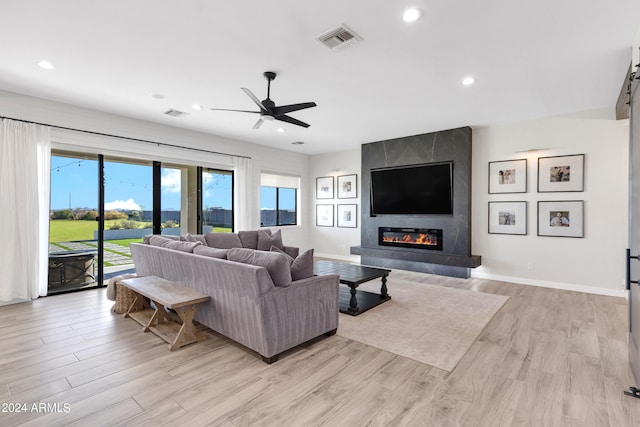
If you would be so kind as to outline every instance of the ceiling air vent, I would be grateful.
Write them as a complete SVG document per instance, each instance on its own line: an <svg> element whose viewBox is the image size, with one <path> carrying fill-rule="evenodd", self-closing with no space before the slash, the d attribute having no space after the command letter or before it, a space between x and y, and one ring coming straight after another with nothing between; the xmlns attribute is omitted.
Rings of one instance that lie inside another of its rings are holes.
<svg viewBox="0 0 640 427"><path fill-rule="evenodd" d="M347 25L342 24L342 25L325 33L315 39L331 49L336 50L354 42L363 40L362 38L346 26Z"/></svg>
<svg viewBox="0 0 640 427"><path fill-rule="evenodd" d="M189 113L173 109L170 109L166 111L165 110L164 114L174 117L180 117L188 115Z"/></svg>

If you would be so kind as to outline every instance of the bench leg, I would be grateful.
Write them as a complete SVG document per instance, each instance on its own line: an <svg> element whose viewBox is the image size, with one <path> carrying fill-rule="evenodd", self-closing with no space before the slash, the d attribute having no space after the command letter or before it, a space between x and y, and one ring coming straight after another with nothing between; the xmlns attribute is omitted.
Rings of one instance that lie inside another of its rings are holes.
<svg viewBox="0 0 640 427"><path fill-rule="evenodd" d="M173 351L183 346L197 341L201 341L206 338L204 335L200 334L193 324L193 319L197 311L199 304L194 304L190 306L180 307L176 309L177 314L179 315L182 321L182 325L178 333L173 342L169 345L169 349Z"/></svg>

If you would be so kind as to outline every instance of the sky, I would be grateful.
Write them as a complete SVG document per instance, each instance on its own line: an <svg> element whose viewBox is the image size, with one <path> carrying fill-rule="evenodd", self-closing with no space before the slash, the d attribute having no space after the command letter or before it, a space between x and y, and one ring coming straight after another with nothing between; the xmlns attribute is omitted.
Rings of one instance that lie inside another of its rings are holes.
<svg viewBox="0 0 640 427"><path fill-rule="evenodd" d="M51 210L85 208L97 210L98 200L98 161L66 157L52 156L51 161ZM110 162L105 162L105 211L121 209L130 210L152 210L152 166ZM208 207L220 207L231 210L231 177L227 175L206 174L203 181L203 206ZM162 210L180 210L181 188L181 174L179 169L162 168L161 177L161 200Z"/></svg>

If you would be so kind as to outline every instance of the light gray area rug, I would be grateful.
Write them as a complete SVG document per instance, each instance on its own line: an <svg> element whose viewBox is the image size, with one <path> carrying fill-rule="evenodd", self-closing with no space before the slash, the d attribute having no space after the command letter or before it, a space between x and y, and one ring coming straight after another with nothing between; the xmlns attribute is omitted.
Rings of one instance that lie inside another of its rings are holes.
<svg viewBox="0 0 640 427"><path fill-rule="evenodd" d="M451 372L487 324L509 297L420 283L390 277L387 283L388 292L392 299L358 316L352 316L340 313L337 335L350 339ZM360 289L376 293L380 292L380 280L375 280L359 286Z"/></svg>

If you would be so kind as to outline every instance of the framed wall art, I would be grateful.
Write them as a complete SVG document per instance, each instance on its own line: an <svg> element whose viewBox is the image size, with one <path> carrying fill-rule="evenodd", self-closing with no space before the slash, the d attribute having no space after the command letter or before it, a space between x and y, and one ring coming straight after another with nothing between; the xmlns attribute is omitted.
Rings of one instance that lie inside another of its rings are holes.
<svg viewBox="0 0 640 427"><path fill-rule="evenodd" d="M328 177L316 177L316 199L334 199L334 177L330 176Z"/></svg>
<svg viewBox="0 0 640 427"><path fill-rule="evenodd" d="M357 204L338 204L337 207L337 227L352 228L357 228Z"/></svg>
<svg viewBox="0 0 640 427"><path fill-rule="evenodd" d="M334 204L316 204L316 226L329 227L334 227Z"/></svg>
<svg viewBox="0 0 640 427"><path fill-rule="evenodd" d="M489 162L489 194L502 193L527 193L527 159L519 159L517 160L497 161Z"/></svg>
<svg viewBox="0 0 640 427"><path fill-rule="evenodd" d="M573 155L538 158L538 192L580 192L584 190L584 154Z"/></svg>
<svg viewBox="0 0 640 427"><path fill-rule="evenodd" d="M337 194L338 198L342 199L351 198L357 198L357 177L356 173L351 175L337 176L337 188L338 186Z"/></svg>
<svg viewBox="0 0 640 427"><path fill-rule="evenodd" d="M527 235L527 201L505 202L499 202L489 202L489 219L488 232L491 234L502 234Z"/></svg>
<svg viewBox="0 0 640 427"><path fill-rule="evenodd" d="M584 237L584 201L538 201L538 236L571 237L580 238Z"/></svg>

